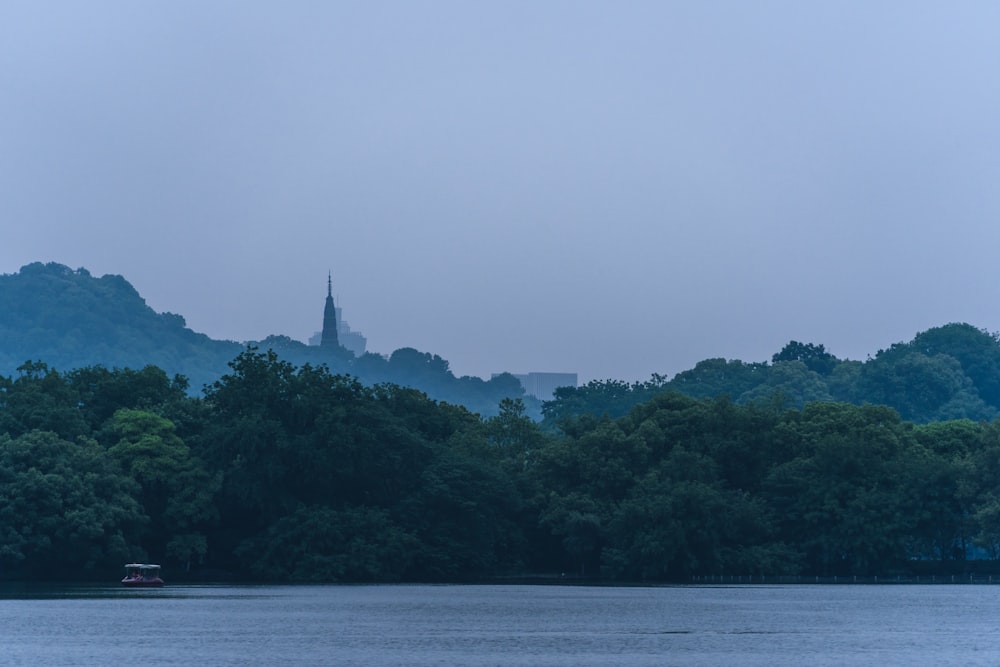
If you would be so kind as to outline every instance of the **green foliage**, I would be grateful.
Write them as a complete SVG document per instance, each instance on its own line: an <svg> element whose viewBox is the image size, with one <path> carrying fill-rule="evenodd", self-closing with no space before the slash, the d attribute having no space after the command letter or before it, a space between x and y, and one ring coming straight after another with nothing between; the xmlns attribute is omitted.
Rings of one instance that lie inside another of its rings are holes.
<svg viewBox="0 0 1000 667"><path fill-rule="evenodd" d="M213 478L175 432L174 425L162 416L148 412L124 409L116 412L108 428L119 440L107 452L141 488L136 497L150 521L142 536L141 543L146 554L159 554L158 559L183 565L188 570L193 562L202 560L207 552L206 532L215 518L214 495L218 485L218 478Z"/></svg>
<svg viewBox="0 0 1000 667"><path fill-rule="evenodd" d="M913 446L912 433L893 411L873 406L858 407L839 404L812 404L800 413L790 413L781 428L799 439L797 456L773 468L765 486L776 515L780 517L780 533L785 540L799 543L807 570L819 574L876 574L887 564L897 564L907 558L906 539L913 531L914 508L909 505L908 480L904 464L907 450Z"/></svg>
<svg viewBox="0 0 1000 667"><path fill-rule="evenodd" d="M692 369L679 373L668 381L655 374L650 382L630 384L619 381L590 382L584 387L558 389L554 398L543 406L544 426L573 436L590 417L622 417L632 408L670 390L697 398L728 396L739 404L754 403L800 408L810 402L834 400L858 404L873 403L894 407L905 419L918 423L955 419L991 420L1000 414L1000 338L966 324L951 324L923 332L908 343L897 343L864 362L837 359L821 345L791 341L766 364L716 358L698 362Z"/></svg>
<svg viewBox="0 0 1000 667"><path fill-rule="evenodd" d="M102 366L93 366L74 369L66 374L66 381L77 400L75 406L83 415L92 430L98 430L118 409L129 408L146 410L167 409L185 400L187 388L187 380L180 375L170 379L163 370L154 366L145 366L141 370L119 369L110 370Z"/></svg>
<svg viewBox="0 0 1000 667"><path fill-rule="evenodd" d="M1000 559L1000 424L993 398L996 337L963 325L948 325L892 346L865 362L837 360L821 346L791 342L766 365L710 359L668 381L660 376L633 385L611 380L558 390L540 425L512 375L488 381L453 377L444 359L407 348L388 358L373 355L294 365L287 356L313 354L278 336L267 350L248 346L198 398L188 396L184 379L147 364L136 370L93 365L61 373L39 361L21 363L12 377L0 376L0 577L103 576L134 557L164 561L175 578L185 571L228 570L239 576L282 581L460 581L531 572L636 581L683 581L702 574L877 574L906 572L920 564L960 569L968 558ZM55 286L94 280L81 272L29 269ZM476 395L465 404L497 398L491 408L474 411L442 398L467 390ZM371 378L387 377L392 368L436 394ZM129 296L124 281L108 280L104 288ZM365 369L365 379L330 369Z"/></svg>
<svg viewBox="0 0 1000 667"><path fill-rule="evenodd" d="M725 400L695 400L676 393L663 393L617 421L603 420L545 447L539 454L540 488L549 490L536 498L541 524L560 540L566 569L584 574L601 570L605 576L626 579L659 580L682 579L690 575L734 568L789 570L791 558L783 546L769 541L774 533L766 504L733 484L757 488L768 459L760 427L775 421L773 413L762 408L737 406ZM743 460L730 459L739 452Z"/></svg>
<svg viewBox="0 0 1000 667"><path fill-rule="evenodd" d="M959 362L963 372L971 381L979 397L987 404L995 408L1000 406L1000 340L997 335L976 328L968 324L954 323L931 329L917 335L910 344L912 348L930 356L945 354Z"/></svg>
<svg viewBox="0 0 1000 667"><path fill-rule="evenodd" d="M499 450L504 461L515 471L526 471L532 466L539 450L546 438L539 426L525 414L526 410L522 399L508 399L501 400L499 415L485 419L486 435L490 443Z"/></svg>
<svg viewBox="0 0 1000 667"><path fill-rule="evenodd" d="M803 363L809 371L822 375L828 375L834 370L838 363L837 358L825 351L825 345L805 344L792 340L782 350L772 356L772 363L797 361Z"/></svg>
<svg viewBox="0 0 1000 667"><path fill-rule="evenodd" d="M932 356L901 346L895 346L864 366L861 378L862 392L871 402L895 407L905 419L924 421L935 419L957 398L965 402L975 401L974 388L971 382L963 373L959 362L949 355L939 354ZM980 416L963 414L958 416Z"/></svg>
<svg viewBox="0 0 1000 667"><path fill-rule="evenodd" d="M580 492L572 492L562 495L552 492L539 518L540 524L550 530L553 535L559 538L566 553L571 559L570 563L578 568L579 574L584 575L593 570L598 562L604 535L604 525L607 520L607 509L588 494Z"/></svg>
<svg viewBox="0 0 1000 667"><path fill-rule="evenodd" d="M0 433L19 435L35 430L45 430L54 432L64 438L72 439L79 435L88 435L90 430L83 416L77 408L78 396L68 384L65 377L42 362L26 362L17 368L19 376L12 381L8 381L5 393L4 409L0 414Z"/></svg>
<svg viewBox="0 0 1000 667"><path fill-rule="evenodd" d="M811 369L805 362L798 360L789 360L775 362L768 373L765 381L740 396L739 401L746 403L765 403L777 401L783 406L801 408L811 402L831 401L832 397L827 384L818 372Z"/></svg>
<svg viewBox="0 0 1000 667"><path fill-rule="evenodd" d="M520 382L510 374L502 373L487 381L471 376L455 377L450 371L448 362L437 355L418 351L412 348L402 348L395 351L386 359L378 355L366 354L354 362L349 369L359 380L368 385L389 384L418 389L432 399L465 407L469 410L487 417L497 415L497 405L504 400L521 400L530 414L536 418L540 416L541 409L540 402L533 397L526 396Z"/></svg>
<svg viewBox="0 0 1000 667"><path fill-rule="evenodd" d="M33 431L15 438L0 434L0 568L3 575L59 578L105 570L112 561L116 566L129 557L136 532L144 518L141 509L134 499L135 483L122 473L97 443L86 439L70 442L51 432Z"/></svg>
<svg viewBox="0 0 1000 667"><path fill-rule="evenodd" d="M130 284L120 276L110 274L96 279L84 269L73 270L63 265L34 263L23 267L18 274L0 275L0 340L5 341L0 351L0 373L10 373L26 359L44 359L55 368L75 368L93 366L142 368L153 365L190 378L195 388L211 380L240 349L236 343L212 340L187 328L182 317L169 313L159 314L152 310Z"/></svg>
<svg viewBox="0 0 1000 667"><path fill-rule="evenodd" d="M614 380L598 381L591 381L582 387L560 387L555 390L554 399L543 403L542 412L546 426L550 430L560 429L567 433L577 430L581 419L586 423L588 417L606 417L617 418L625 415L636 405L647 401L664 391L664 377L655 375L646 383L629 383Z"/></svg>
<svg viewBox="0 0 1000 667"><path fill-rule="evenodd" d="M408 573L411 578L437 580L453 580L506 572L518 566L524 548L515 519L520 506L516 489L510 478L488 460L476 457L469 452L453 448L438 448L434 460L423 470L417 487L398 507L395 512L402 524L411 527L418 540L413 550L413 563Z"/></svg>
<svg viewBox="0 0 1000 667"><path fill-rule="evenodd" d="M693 369L678 374L664 387L697 398L702 398L727 395L733 398L740 396L757 386L767 378L767 365L759 363L745 363L739 360L709 359L697 363Z"/></svg>
<svg viewBox="0 0 1000 667"><path fill-rule="evenodd" d="M519 511L515 487L499 466L499 460L488 454L480 420L460 407L436 403L420 392L392 385L366 387L350 377L332 375L323 367L292 368L272 351L264 353L250 348L231 363L232 370L206 393L213 425L203 438L207 459L225 475L219 501L225 530L220 536L223 550L237 549L246 559L254 549L270 555L252 568L259 576L296 578L301 571L297 566L285 571L276 564L276 555L286 553L270 541L282 539L309 523L299 515L303 507L325 510L322 515L344 521L347 515L335 514L360 506L390 519L408 538L391 542L410 545L405 564L399 571L381 566L371 576L379 580L401 576L435 579L495 571L516 556L519 530L512 517ZM339 578L357 570L336 559L322 562L322 571ZM340 540L334 525L324 539ZM246 543L246 534L257 536Z"/></svg>
<svg viewBox="0 0 1000 667"><path fill-rule="evenodd" d="M245 542L235 553L245 562L248 573L260 579L276 581L313 582L398 582L409 566L416 540L393 522L385 510L360 507L348 507L338 510L320 506L303 507L271 524L262 534Z"/></svg>

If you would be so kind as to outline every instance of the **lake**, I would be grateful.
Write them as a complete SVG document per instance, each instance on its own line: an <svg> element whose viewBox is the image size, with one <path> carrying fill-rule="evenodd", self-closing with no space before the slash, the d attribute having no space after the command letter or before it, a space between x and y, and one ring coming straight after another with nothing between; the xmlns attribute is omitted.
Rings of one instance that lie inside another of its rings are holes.
<svg viewBox="0 0 1000 667"><path fill-rule="evenodd" d="M7 665L341 665L476 666L499 665L549 666L614 665L1000 665L1000 587L966 585L621 587L388 585L384 586L171 586L156 590L129 590L116 587L65 587L21 586L0 588L0 663Z"/></svg>

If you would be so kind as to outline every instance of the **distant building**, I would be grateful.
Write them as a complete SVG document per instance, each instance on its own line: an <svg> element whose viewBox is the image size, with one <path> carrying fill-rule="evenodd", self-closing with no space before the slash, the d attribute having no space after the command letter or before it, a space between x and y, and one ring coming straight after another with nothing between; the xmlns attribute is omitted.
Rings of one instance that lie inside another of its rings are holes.
<svg viewBox="0 0 1000 667"><path fill-rule="evenodd" d="M324 309L323 330L314 334L308 341L309 345L322 347L341 346L351 351L357 356L365 355L367 340L360 332L352 331L347 323L342 317L342 309L335 306L332 294L332 277L328 275L328 292Z"/></svg>
<svg viewBox="0 0 1000 667"><path fill-rule="evenodd" d="M526 374L512 374L521 384L527 395L533 396L541 400L553 400L555 389L561 387L576 387L578 383L578 375L574 373L530 372ZM493 374L494 377L499 374Z"/></svg>
<svg viewBox="0 0 1000 667"><path fill-rule="evenodd" d="M340 344L352 352L359 357L366 353L366 349L367 339L360 332L352 331L347 322L341 318L341 309L337 307L338 332Z"/></svg>

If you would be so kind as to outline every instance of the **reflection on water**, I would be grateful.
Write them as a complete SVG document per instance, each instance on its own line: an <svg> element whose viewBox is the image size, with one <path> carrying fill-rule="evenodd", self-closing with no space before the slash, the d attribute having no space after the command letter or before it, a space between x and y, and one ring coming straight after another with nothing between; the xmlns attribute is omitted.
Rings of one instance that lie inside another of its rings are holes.
<svg viewBox="0 0 1000 667"><path fill-rule="evenodd" d="M5 585L0 588L0 639L4 665L193 665L621 665L916 665L990 665L1000 662L1000 642L992 630L1000 611L997 588L985 586L779 586L642 588L525 586L182 586L137 590L110 586Z"/></svg>
<svg viewBox="0 0 1000 667"><path fill-rule="evenodd" d="M181 586L158 588L126 588L120 584L110 585L80 584L26 583L16 583L6 582L0 584L0 601L16 599L30 600L59 599L63 600L78 599L111 599L132 598L145 599L150 597L161 598L183 598L188 599L196 597L229 598L250 598L271 596L256 592L256 587Z"/></svg>
<svg viewBox="0 0 1000 667"><path fill-rule="evenodd" d="M120 585L114 586L76 585L41 583L2 583L0 587L0 600L10 600L19 599L23 600L110 598L129 596L137 592L146 592L135 589L127 589Z"/></svg>

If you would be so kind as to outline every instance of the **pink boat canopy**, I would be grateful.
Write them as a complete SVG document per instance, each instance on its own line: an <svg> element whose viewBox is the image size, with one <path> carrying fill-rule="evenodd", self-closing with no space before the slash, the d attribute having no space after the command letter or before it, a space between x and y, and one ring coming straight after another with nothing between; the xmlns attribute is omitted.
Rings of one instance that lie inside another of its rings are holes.
<svg viewBox="0 0 1000 667"><path fill-rule="evenodd" d="M122 580L122 584L127 587L161 587L165 584L159 575L160 566L156 564L134 563L129 563L125 565L126 575Z"/></svg>

